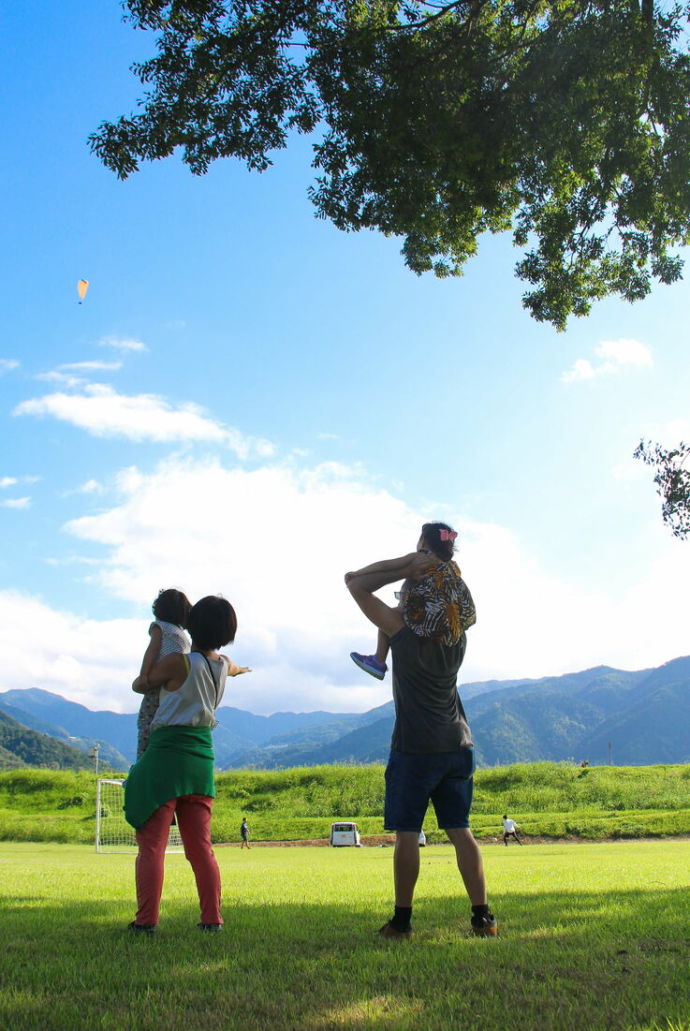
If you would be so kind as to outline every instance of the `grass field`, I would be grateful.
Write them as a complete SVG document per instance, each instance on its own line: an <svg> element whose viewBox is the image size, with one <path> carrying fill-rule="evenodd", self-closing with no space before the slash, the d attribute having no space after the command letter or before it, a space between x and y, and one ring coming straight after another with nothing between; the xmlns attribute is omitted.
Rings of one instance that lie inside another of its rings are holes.
<svg viewBox="0 0 690 1031"><path fill-rule="evenodd" d="M467 938L468 908L448 845L424 849L412 942L385 941L374 933L390 913L391 849L220 848L217 852L223 875L226 930L222 935L203 936L194 928L198 917L192 873L182 855L168 855L161 926L153 939L132 938L124 928L133 915L133 857L97 855L82 845L0 843L1 964L0 1026L8 1031L82 1031L86 1029L160 1031L265 1031L352 1029L379 1031L522 1028L535 1031L690 1031L690 840L484 847L491 899L502 929L498 941Z"/></svg>

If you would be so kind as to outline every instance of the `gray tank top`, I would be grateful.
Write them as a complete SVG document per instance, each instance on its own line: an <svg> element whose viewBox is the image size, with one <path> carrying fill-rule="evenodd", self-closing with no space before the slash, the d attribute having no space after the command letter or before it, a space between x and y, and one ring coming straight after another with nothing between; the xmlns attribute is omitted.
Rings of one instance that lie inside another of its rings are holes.
<svg viewBox="0 0 690 1031"><path fill-rule="evenodd" d="M165 687L161 687L159 706L151 725L151 731L167 726L214 727L218 725L214 714L223 696L228 667L225 659L208 659L200 653L192 652L184 658L189 662L189 670L187 678L177 691L167 691Z"/></svg>

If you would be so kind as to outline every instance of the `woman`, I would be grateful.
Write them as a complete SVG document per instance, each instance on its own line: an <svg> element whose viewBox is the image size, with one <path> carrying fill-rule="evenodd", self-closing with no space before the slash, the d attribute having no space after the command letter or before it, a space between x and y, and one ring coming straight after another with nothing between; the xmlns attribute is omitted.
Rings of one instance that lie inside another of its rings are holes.
<svg viewBox="0 0 690 1031"><path fill-rule="evenodd" d="M138 911L129 927L132 932L152 934L157 926L164 871L164 857L172 818L176 816L186 855L194 871L201 908L200 930L214 932L222 930L220 873L211 845L210 829L213 799L215 795L213 750L211 732L216 725L215 712L223 696L226 677L250 671L245 667L238 667L216 649L234 641L238 622L232 605L220 596L206 596L192 607L186 624L192 639L190 654L170 654L155 664L148 674L148 685L161 685L159 706L151 726L149 744L141 759L133 766L125 784L125 817L135 829L139 849L135 870Z"/></svg>

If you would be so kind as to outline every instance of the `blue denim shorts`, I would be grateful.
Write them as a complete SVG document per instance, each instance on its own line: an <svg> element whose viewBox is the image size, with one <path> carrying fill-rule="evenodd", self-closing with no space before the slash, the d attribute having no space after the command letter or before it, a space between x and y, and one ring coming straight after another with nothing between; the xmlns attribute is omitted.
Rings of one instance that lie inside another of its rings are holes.
<svg viewBox="0 0 690 1031"><path fill-rule="evenodd" d="M385 774L386 789L384 811L384 825L387 830L417 832L421 831L429 800L434 805L439 828L468 828L473 794L474 749L469 745L451 753L429 754L410 754L391 750Z"/></svg>

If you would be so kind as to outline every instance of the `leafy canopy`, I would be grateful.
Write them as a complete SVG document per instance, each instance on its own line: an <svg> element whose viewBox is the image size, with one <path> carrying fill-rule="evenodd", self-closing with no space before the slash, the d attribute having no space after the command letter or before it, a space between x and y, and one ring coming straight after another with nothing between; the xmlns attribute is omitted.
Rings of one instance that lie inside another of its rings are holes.
<svg viewBox="0 0 690 1031"><path fill-rule="evenodd" d="M213 160L234 155L261 172L294 132L314 134L315 184L309 189L317 214L345 230L371 228L404 238L403 255L412 271L458 276L482 233L512 230L515 245L527 249L515 271L530 286L522 301L534 317L563 329L569 316L588 314L593 300L615 293L632 302L649 293L653 279L667 284L679 279L683 263L673 251L690 239L690 62L687 31L690 5L631 0L541 2L525 0L125 0L126 18L156 35L157 55L132 68L147 89L135 114L102 124L89 142L104 163L124 179L143 161L169 157L177 147L193 173L204 174Z"/></svg>
<svg viewBox="0 0 690 1031"><path fill-rule="evenodd" d="M654 482L662 501L662 517L664 522L679 539L690 539L690 468L685 467L690 457L690 446L682 441L676 448L666 449L659 444L641 441L634 453L634 457L653 467L655 471Z"/></svg>

